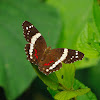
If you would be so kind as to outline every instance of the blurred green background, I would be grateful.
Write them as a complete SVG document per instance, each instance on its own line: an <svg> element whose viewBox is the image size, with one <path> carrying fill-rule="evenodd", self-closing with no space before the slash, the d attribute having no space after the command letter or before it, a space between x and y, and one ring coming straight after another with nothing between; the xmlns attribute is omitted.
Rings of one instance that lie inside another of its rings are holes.
<svg viewBox="0 0 100 100"><path fill-rule="evenodd" d="M51 48L56 48L60 47L78 50L84 53L85 57L82 61L78 62L75 63L76 69L76 73L75 77L91 89L93 93L97 96L98 100L100 99L100 60L99 61L100 53L100 1L98 0L16 0L18 1L12 0L1 0L0 3L0 35L1 33L0 40L0 100L29 100L53 100L52 96L51 96L47 90L46 86L37 76L34 70L31 65L26 59L26 57L24 49L26 42L23 36L23 34L22 23L26 20L32 23L41 33L45 39L47 43L47 45L53 47Z"/></svg>

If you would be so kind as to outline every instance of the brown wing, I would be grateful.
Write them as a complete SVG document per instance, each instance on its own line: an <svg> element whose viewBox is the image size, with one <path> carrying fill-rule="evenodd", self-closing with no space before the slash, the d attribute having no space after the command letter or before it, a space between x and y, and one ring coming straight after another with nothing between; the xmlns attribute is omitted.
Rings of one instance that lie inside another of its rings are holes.
<svg viewBox="0 0 100 100"><path fill-rule="evenodd" d="M39 32L30 22L26 21L24 21L22 25L23 29L23 34L27 42L31 42L31 41L32 35L33 37L36 33L40 33Z"/></svg>
<svg viewBox="0 0 100 100"><path fill-rule="evenodd" d="M24 34L26 41L29 42L29 43L25 45L25 50L27 57L27 58L30 62L36 64L37 66L44 52L47 47L46 43L43 37L39 32L30 22L26 21L21 25L23 26Z"/></svg>
<svg viewBox="0 0 100 100"><path fill-rule="evenodd" d="M53 49L48 52L50 53L45 54L42 58L39 63L39 67L38 67L40 71L47 75L50 74L50 73L60 69L62 66L62 62L67 63L73 63L73 62L78 60L82 60L82 59L84 55L84 54L78 51L73 50L69 49L59 48L57 49Z"/></svg>
<svg viewBox="0 0 100 100"><path fill-rule="evenodd" d="M44 54L42 58L39 63L39 66L38 67L40 71L47 75L55 71L60 69L62 66L62 61L61 63L60 59L64 51L64 49L63 48L59 48L57 49L53 49L48 52L49 53Z"/></svg>
<svg viewBox="0 0 100 100"><path fill-rule="evenodd" d="M68 49L68 55L67 55L65 60L63 62L67 64L68 63L74 63L75 61L82 60L82 59L84 56L84 54L82 52L75 50Z"/></svg>

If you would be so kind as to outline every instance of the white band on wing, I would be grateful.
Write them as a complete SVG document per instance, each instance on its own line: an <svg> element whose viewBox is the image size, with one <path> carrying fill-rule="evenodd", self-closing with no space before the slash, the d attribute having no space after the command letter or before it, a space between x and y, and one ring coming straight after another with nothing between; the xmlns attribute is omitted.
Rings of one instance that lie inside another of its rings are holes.
<svg viewBox="0 0 100 100"><path fill-rule="evenodd" d="M50 66L49 70L52 70L53 69L60 63L64 60L65 60L68 54L68 49L64 49L64 51L62 55L59 60L55 62L52 66Z"/></svg>
<svg viewBox="0 0 100 100"><path fill-rule="evenodd" d="M30 46L29 52L30 56L30 59L34 58L32 56L35 43L37 40L41 35L40 33L36 33L33 37L32 35Z"/></svg>

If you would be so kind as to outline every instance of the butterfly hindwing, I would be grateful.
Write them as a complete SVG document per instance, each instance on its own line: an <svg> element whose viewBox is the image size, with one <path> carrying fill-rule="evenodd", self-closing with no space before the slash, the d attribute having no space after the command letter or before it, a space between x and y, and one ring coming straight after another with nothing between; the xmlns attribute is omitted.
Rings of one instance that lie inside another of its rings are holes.
<svg viewBox="0 0 100 100"><path fill-rule="evenodd" d="M64 52L64 49L63 48L53 49L48 51L48 53L44 54L44 56L42 57L42 60L40 60L39 65L38 67L40 71L47 75L50 74L50 73L60 69L62 67L62 62L60 60L63 60L63 58L60 57L63 55L64 58L64 56L63 53L65 53L66 52L67 53L67 49L65 50L65 52ZM60 58L61 58L61 59Z"/></svg>
<svg viewBox="0 0 100 100"><path fill-rule="evenodd" d="M23 26L24 34L26 41L29 42L29 43L25 45L25 50L27 57L27 58L30 62L38 65L39 62L44 52L47 47L46 43L43 37L39 32L30 22L26 21L21 25Z"/></svg>
<svg viewBox="0 0 100 100"><path fill-rule="evenodd" d="M38 67L40 71L41 71L45 74L47 75L50 74L50 73L60 69L62 66L62 62L67 63L72 63L78 60L82 60L82 59L84 55L84 54L78 51L73 50L64 48L56 48L58 49L53 49L48 52L50 53L47 53L47 54L43 56L43 60L39 62L39 67Z"/></svg>

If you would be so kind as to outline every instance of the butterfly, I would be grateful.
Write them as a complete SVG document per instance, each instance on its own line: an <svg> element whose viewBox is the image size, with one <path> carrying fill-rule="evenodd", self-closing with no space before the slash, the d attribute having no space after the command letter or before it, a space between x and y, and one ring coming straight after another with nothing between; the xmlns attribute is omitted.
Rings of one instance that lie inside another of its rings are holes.
<svg viewBox="0 0 100 100"><path fill-rule="evenodd" d="M26 21L24 21L22 25L23 29L23 33L25 38L28 43L28 44L25 45L25 50L27 57L27 58L30 62L31 63L32 63L36 65L37 65L39 70L46 75L50 75L49 74L58 70L62 67L62 62L68 64L73 63L78 60L83 60L81 59L85 56L84 55L82 52L75 50L73 50L65 48L61 48L51 49L51 47L47 47L47 45L45 41L45 40L41 34L30 22Z"/></svg>

